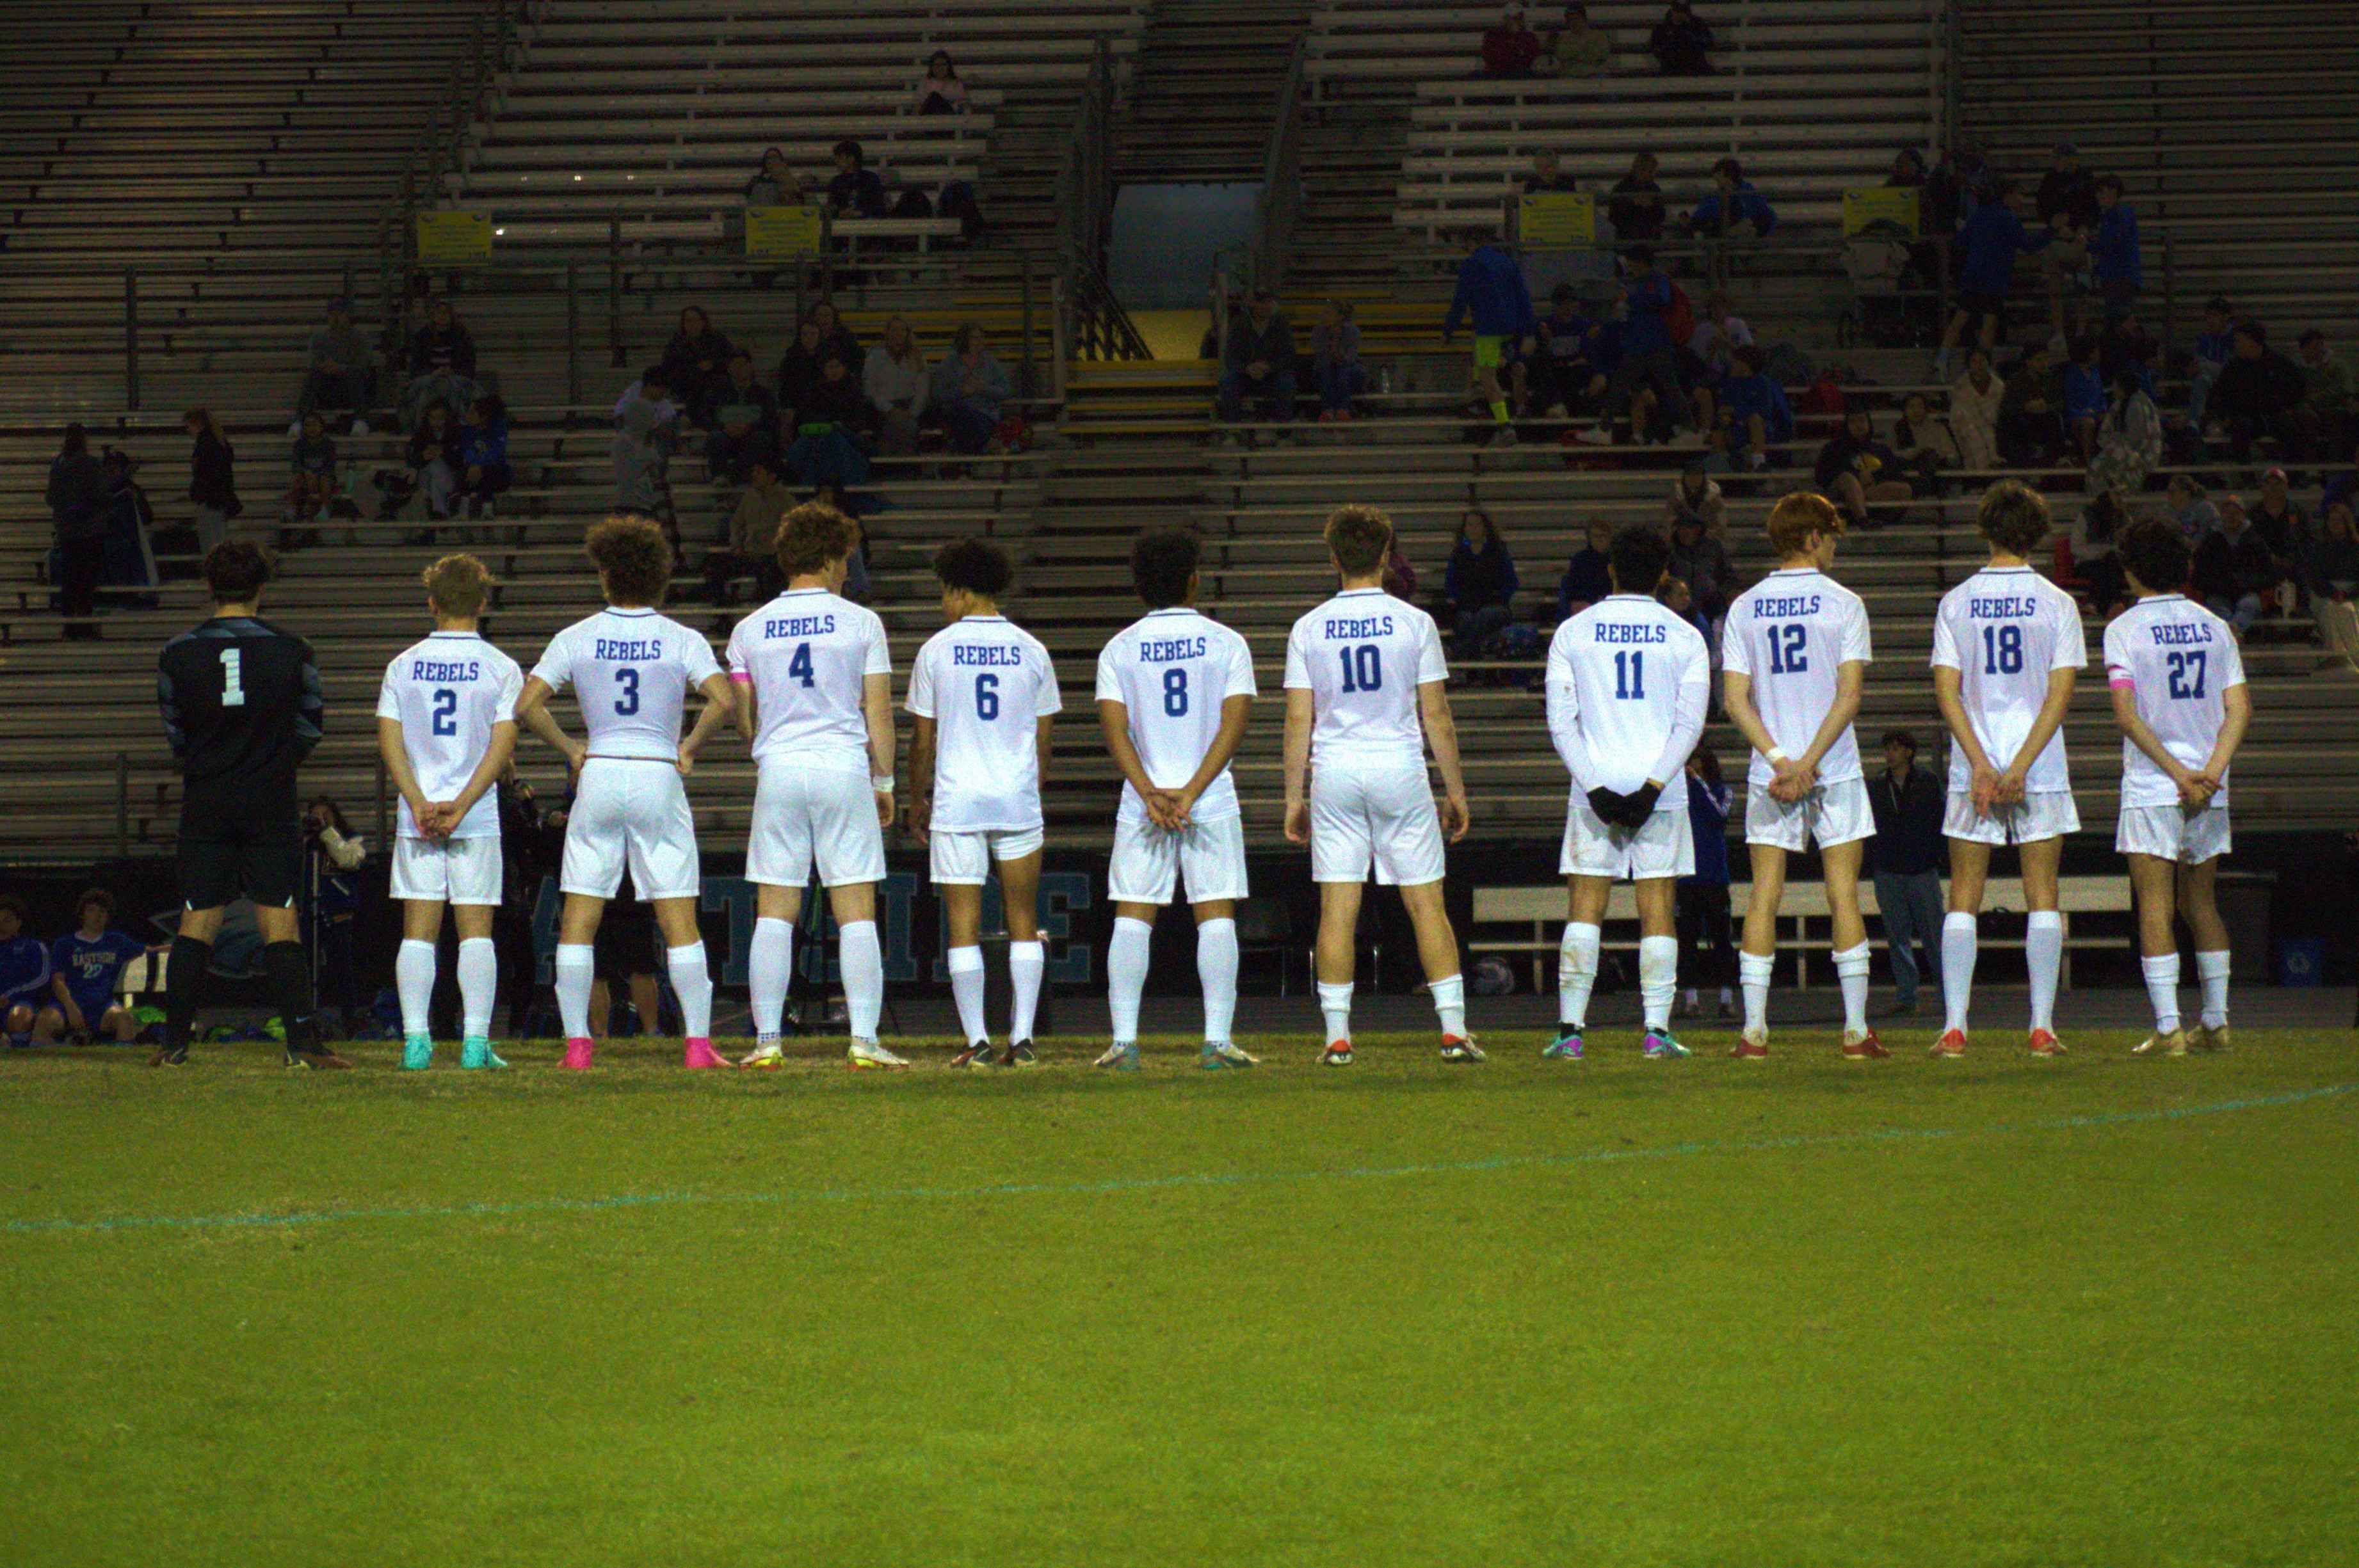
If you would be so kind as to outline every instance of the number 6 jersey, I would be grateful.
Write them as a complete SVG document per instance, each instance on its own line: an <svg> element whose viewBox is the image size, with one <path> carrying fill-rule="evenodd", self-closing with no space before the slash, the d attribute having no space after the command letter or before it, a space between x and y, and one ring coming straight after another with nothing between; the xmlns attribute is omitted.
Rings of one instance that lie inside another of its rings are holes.
<svg viewBox="0 0 2359 1568"><path fill-rule="evenodd" d="M913 664L906 707L912 715L935 720L936 740L931 828L940 833L1026 832L1042 826L1037 746L1037 719L1061 710L1061 697L1050 656L1042 643L1001 615L970 615L940 630L922 647Z"/></svg>
<svg viewBox="0 0 2359 1568"><path fill-rule="evenodd" d="M2132 689L2137 713L2171 756L2191 769L2201 769L2209 759L2223 720L2223 695L2227 687L2245 682L2239 650L2224 621L2181 594L2167 594L2142 599L2109 623L2103 641L2110 687ZM2125 738L2122 806L2173 806L2180 801L2177 786L2142 751ZM2227 798L2226 778L2211 804L2224 807Z"/></svg>
<svg viewBox="0 0 2359 1568"><path fill-rule="evenodd" d="M2003 773L2011 765L2046 701L2052 671L2086 666L2087 653L2077 600L2027 566L2008 568L1986 567L1950 590L1940 601L1934 623L1931 665L1959 670L1962 701L1974 734L1993 769ZM2027 772L2026 789L2032 793L2069 792L2071 784L2063 729L2060 727ZM1972 792L1972 766L1962 748L1951 744L1949 788L1953 795Z"/></svg>
<svg viewBox="0 0 2359 1568"><path fill-rule="evenodd" d="M1724 620L1723 659L1725 671L1749 676L1754 704L1777 749L1796 759L1808 751L1837 697L1840 665L1849 662L1869 663L1872 657L1868 618L1859 596L1814 568L1785 568L1774 571L1734 601ZM1831 784L1864 776L1855 735L1848 725L1818 765L1820 781ZM1775 779L1775 768L1756 752L1748 774L1751 784L1764 787Z"/></svg>
<svg viewBox="0 0 2359 1568"><path fill-rule="evenodd" d="M395 658L386 667L375 714L400 723L404 746L422 793L432 802L453 801L464 789L489 749L493 726L513 719L524 677L516 663L473 632L437 632ZM459 839L499 837L496 791L486 791L451 836ZM406 796L399 806L399 837L420 837Z"/></svg>

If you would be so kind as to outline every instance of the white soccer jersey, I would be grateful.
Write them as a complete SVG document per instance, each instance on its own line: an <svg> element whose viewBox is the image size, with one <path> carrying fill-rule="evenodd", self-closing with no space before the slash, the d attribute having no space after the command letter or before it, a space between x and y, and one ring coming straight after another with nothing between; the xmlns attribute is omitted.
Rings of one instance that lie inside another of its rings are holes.
<svg viewBox="0 0 2359 1568"><path fill-rule="evenodd" d="M395 658L386 669L376 715L400 722L404 747L421 790L429 801L453 801L462 792L489 749L493 726L513 720L524 677L516 663L474 633L437 632ZM486 791L450 836L456 838L497 838L499 831L496 791ZM406 797L399 806L399 837L421 837Z"/></svg>
<svg viewBox="0 0 2359 1568"><path fill-rule="evenodd" d="M1122 702L1127 711L1129 734L1149 779L1159 787L1177 789L1190 781L1218 736L1225 701L1231 697L1257 695L1251 653L1244 636L1189 608L1175 607L1154 611L1114 637L1102 652L1096 676L1096 700ZM1232 777L1225 769L1206 788L1190 813L1195 819L1211 820L1237 815L1241 810ZM1144 821L1146 811L1135 789L1125 781L1117 820Z"/></svg>
<svg viewBox="0 0 2359 1568"><path fill-rule="evenodd" d="M2137 713L2174 759L2199 770L2209 759L2224 719L2223 692L2245 680L2239 650L2224 621L2180 594L2144 598L2114 620L2104 633L2104 646L2109 686L2133 689ZM2123 807L2176 805L2180 798L2176 784L2126 737L2123 745ZM2228 793L2225 777L2212 804L2224 806Z"/></svg>
<svg viewBox="0 0 2359 1568"><path fill-rule="evenodd" d="M1869 627L1864 603L1856 594L1813 568L1778 568L1734 601L1725 616L1723 657L1724 669L1750 676L1752 698L1777 749L1793 758L1807 752L1837 697L1840 665L1873 660ZM1854 734L1848 725L1818 765L1821 782L1834 783L1864 776ZM1777 775L1765 757L1756 752L1748 774L1751 784L1767 785Z"/></svg>
<svg viewBox="0 0 2359 1568"><path fill-rule="evenodd" d="M1994 769L2003 773L2013 762L2046 700L2051 674L2058 669L2086 667L2087 652L2077 600L2028 567L1985 568L1946 593L1937 611L1930 665L1960 671L1962 701L1977 741ZM2071 784L2063 731L2060 726L2027 773L2026 789L2034 793L2068 791ZM1962 748L1951 745L1949 789L1953 793L1970 792L1973 769Z"/></svg>
<svg viewBox="0 0 2359 1568"><path fill-rule="evenodd" d="M1313 762L1423 765L1424 744L1417 687L1447 678L1446 661L1433 617L1413 605L1374 587L1343 591L1297 621L1289 634L1283 684L1288 689L1308 688L1314 693L1315 725L1311 751Z"/></svg>
<svg viewBox="0 0 2359 1568"><path fill-rule="evenodd" d="M705 637L649 608L609 609L559 632L531 673L559 693L572 684L583 717L588 750L593 756L675 759L679 752L686 695L721 671Z"/></svg>
<svg viewBox="0 0 2359 1568"><path fill-rule="evenodd" d="M737 623L726 649L732 681L751 685L757 699L757 730L752 750L757 761L792 758L797 765L866 773L870 765L864 704L865 677L892 673L885 625L876 614L822 588L785 591Z"/></svg>
<svg viewBox="0 0 2359 1568"><path fill-rule="evenodd" d="M1581 795L1599 786L1621 794L1634 793L1651 779L1666 785L1657 809L1685 811L1688 796L1680 773L1702 730L1709 698L1710 658L1705 640L1692 626L1646 595L1616 593L1561 622L1551 640L1545 678L1549 730Z"/></svg>
<svg viewBox="0 0 2359 1568"><path fill-rule="evenodd" d="M913 663L906 706L911 714L937 721L931 826L941 833L1023 832L1043 826L1036 741L1038 719L1061 710L1061 698L1053 665L1045 645L1001 615L964 617L929 638Z"/></svg>

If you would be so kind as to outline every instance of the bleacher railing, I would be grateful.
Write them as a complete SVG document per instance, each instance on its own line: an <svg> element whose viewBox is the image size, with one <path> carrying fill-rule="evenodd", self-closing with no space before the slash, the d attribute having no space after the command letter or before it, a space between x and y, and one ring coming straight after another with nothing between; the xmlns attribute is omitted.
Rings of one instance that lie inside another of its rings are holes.
<svg viewBox="0 0 2359 1568"><path fill-rule="evenodd" d="M397 331L403 301L397 286L397 259L408 255L417 211L440 199L446 177L462 165L467 140L476 124L487 116L500 81L521 49L520 28L527 16L526 0L483 0L468 22L468 49L453 65L449 91L432 104L429 123L404 161L401 187L380 219L377 249L382 320Z"/></svg>
<svg viewBox="0 0 2359 1568"><path fill-rule="evenodd" d="M1308 40L1297 39L1277 93L1270 143L1265 160L1261 190L1256 200L1251 272L1251 286L1276 291L1284 286L1301 207L1300 186Z"/></svg>
<svg viewBox="0 0 2359 1568"><path fill-rule="evenodd" d="M1108 41L1097 39L1071 136L1057 176L1058 240L1056 303L1060 362L1057 384L1060 400L1063 384L1062 357L1068 355L1091 359L1148 359L1152 352L1105 280L1105 263L1112 223L1114 72Z"/></svg>

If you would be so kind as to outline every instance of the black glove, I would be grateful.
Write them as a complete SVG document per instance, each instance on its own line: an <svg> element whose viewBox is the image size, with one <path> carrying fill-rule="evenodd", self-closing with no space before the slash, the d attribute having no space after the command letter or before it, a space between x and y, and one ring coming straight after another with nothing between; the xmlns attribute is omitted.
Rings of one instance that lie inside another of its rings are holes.
<svg viewBox="0 0 2359 1568"><path fill-rule="evenodd" d="M1624 797L1624 814L1620 823L1635 832L1644 826L1651 816L1661 793L1660 786L1648 783Z"/></svg>
<svg viewBox="0 0 2359 1568"><path fill-rule="evenodd" d="M1626 797L1616 792L1601 787L1589 790L1587 799L1593 815L1610 826L1623 823L1623 814L1626 808Z"/></svg>

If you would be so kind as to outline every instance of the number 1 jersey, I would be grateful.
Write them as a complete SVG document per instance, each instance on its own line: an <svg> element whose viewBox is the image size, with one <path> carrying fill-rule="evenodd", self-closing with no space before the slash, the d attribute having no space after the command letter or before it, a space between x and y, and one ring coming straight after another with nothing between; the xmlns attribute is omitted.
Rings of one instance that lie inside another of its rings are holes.
<svg viewBox="0 0 2359 1568"><path fill-rule="evenodd" d="M1313 763L1424 767L1424 743L1417 687L1447 678L1447 666L1435 622L1427 612L1375 587L1345 590L1298 620L1289 634L1283 685L1288 689L1312 690L1316 718L1310 751Z"/></svg>
<svg viewBox="0 0 2359 1568"><path fill-rule="evenodd" d="M452 801L462 792L489 749L493 726L512 721L524 678L516 663L473 632L437 632L395 658L386 668L376 716L400 723L404 746L422 792L430 802ZM496 789L486 791L451 835L457 839L499 837ZM407 798L400 801L398 833L403 838L420 836Z"/></svg>
<svg viewBox="0 0 2359 1568"><path fill-rule="evenodd" d="M1734 601L1724 620L1723 657L1724 670L1750 676L1753 700L1777 749L1796 759L1808 751L1836 699L1842 664L1872 661L1869 624L1864 603L1856 594L1814 568L1787 568L1773 572ZM1854 733L1848 725L1818 764L1822 784L1861 778L1863 771ZM1775 779L1775 768L1756 752L1747 775L1752 785L1765 786Z"/></svg>
<svg viewBox="0 0 2359 1568"><path fill-rule="evenodd" d="M1043 826L1037 748L1037 719L1061 710L1061 697L1051 658L1042 643L1001 615L968 616L939 631L923 647L913 663L906 706L912 715L935 720L936 739L931 826L938 833L1025 832Z"/></svg>

